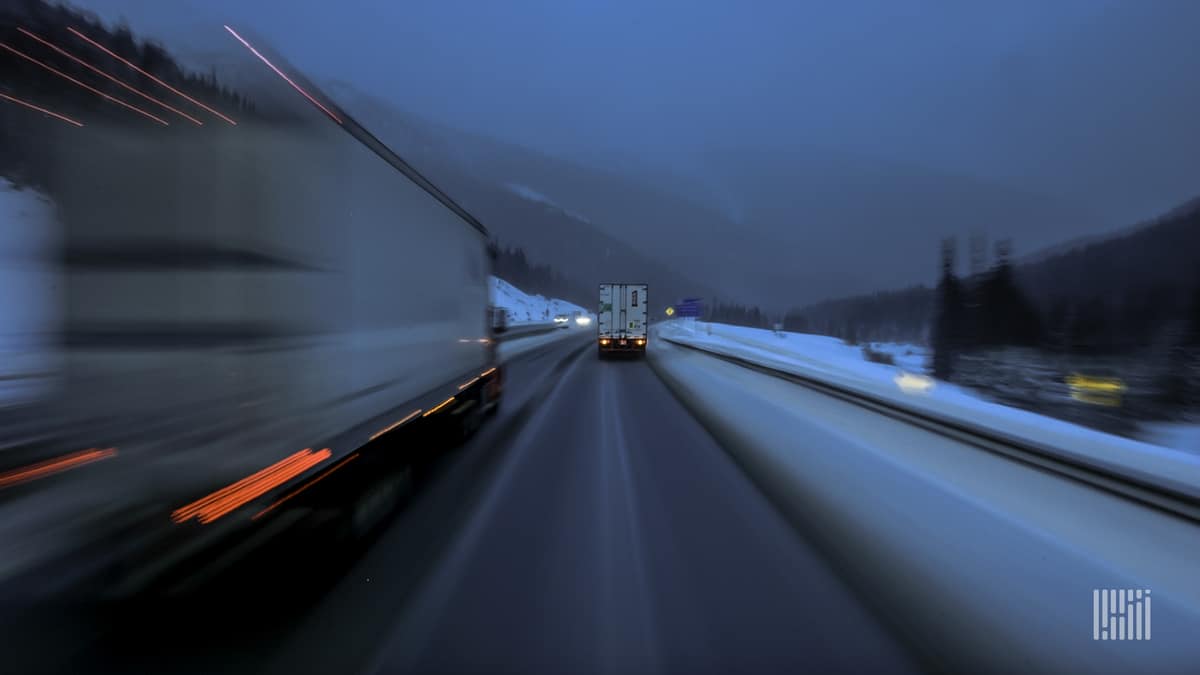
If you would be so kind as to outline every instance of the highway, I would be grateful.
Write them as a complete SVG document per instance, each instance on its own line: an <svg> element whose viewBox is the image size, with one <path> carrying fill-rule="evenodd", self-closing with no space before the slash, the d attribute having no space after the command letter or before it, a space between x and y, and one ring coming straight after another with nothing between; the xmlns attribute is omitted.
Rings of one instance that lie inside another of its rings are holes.
<svg viewBox="0 0 1200 675"><path fill-rule="evenodd" d="M506 401L500 413L474 439L436 463L409 502L367 547L329 562L323 556L280 562L294 571L282 594L253 589L214 595L210 603L124 607L117 614L58 607L6 618L5 650L23 672L503 673L914 672L912 658L866 609L814 547L798 535L643 361L598 361L587 330L512 357ZM53 626L53 640L38 628ZM5 614L21 612L9 602Z"/></svg>

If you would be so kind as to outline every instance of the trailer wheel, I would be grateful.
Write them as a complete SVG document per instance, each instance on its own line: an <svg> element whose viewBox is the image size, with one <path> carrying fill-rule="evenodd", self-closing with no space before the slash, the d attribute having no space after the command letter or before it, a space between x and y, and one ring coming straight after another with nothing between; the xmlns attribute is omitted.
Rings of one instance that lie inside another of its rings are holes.
<svg viewBox="0 0 1200 675"><path fill-rule="evenodd" d="M485 418L486 397L481 386L472 398L473 404L463 412L457 423L457 434L459 442L464 442L468 440L481 428Z"/></svg>
<svg viewBox="0 0 1200 675"><path fill-rule="evenodd" d="M413 481L413 472L411 466L406 466L388 472L385 476L371 484L355 501L350 509L347 525L351 537L356 540L363 539L392 514L411 490Z"/></svg>

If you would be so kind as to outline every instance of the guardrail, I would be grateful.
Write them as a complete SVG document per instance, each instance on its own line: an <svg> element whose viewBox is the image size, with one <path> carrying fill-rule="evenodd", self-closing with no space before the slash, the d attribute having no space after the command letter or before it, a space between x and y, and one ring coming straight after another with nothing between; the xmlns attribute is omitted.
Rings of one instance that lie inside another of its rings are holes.
<svg viewBox="0 0 1200 675"><path fill-rule="evenodd" d="M1134 468L1082 456L1051 445L944 414L899 403L895 400L851 386L790 370L786 370L744 357L703 347L673 337L663 337L667 342L804 386L977 447L998 454L1062 475L1172 513L1200 523L1200 490L1196 485L1176 480L1172 477L1141 472Z"/></svg>
<svg viewBox="0 0 1200 675"><path fill-rule="evenodd" d="M1200 627L1200 587L1192 571L1200 553L1193 495L1177 485L1147 484L1112 467L1076 466L1053 449L963 420L941 417L917 406L907 408L881 394L771 367L731 353L718 353L660 333L650 363L666 383L803 535L818 544L867 605L912 647L930 670L950 672L1188 672L1200 651L1192 637ZM1153 643L1092 639L1101 629L1101 610L1092 604L1096 589L1147 589L1153 592ZM877 421L857 409L882 415Z"/></svg>

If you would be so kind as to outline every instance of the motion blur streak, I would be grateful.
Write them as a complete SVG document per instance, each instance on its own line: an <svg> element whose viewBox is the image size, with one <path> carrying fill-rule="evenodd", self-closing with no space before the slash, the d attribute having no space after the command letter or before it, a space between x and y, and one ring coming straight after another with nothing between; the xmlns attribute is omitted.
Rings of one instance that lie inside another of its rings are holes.
<svg viewBox="0 0 1200 675"><path fill-rule="evenodd" d="M271 512L280 506L322 480L346 464L358 457L359 453L354 453L316 476L303 485L298 489L273 503L269 506L253 516L251 520L255 520Z"/></svg>
<svg viewBox="0 0 1200 675"><path fill-rule="evenodd" d="M484 377L489 375L496 371L496 370L495 366L485 371L480 374L480 377Z"/></svg>
<svg viewBox="0 0 1200 675"><path fill-rule="evenodd" d="M476 377L465 383L458 386L458 388L460 391L470 386L479 381L480 377Z"/></svg>
<svg viewBox="0 0 1200 675"><path fill-rule="evenodd" d="M216 110L200 102L166 83L88 37L73 27L67 29L76 36L121 62L130 68L149 78L170 91L218 117L232 125L236 126L237 122Z"/></svg>
<svg viewBox="0 0 1200 675"><path fill-rule="evenodd" d="M1064 379L1071 389L1101 393L1119 393L1124 392L1126 388L1124 383L1121 379L1113 377L1096 377L1075 373Z"/></svg>
<svg viewBox="0 0 1200 675"><path fill-rule="evenodd" d="M115 448L100 449L92 448L5 472L0 474L0 489L45 477L114 456L118 453Z"/></svg>
<svg viewBox="0 0 1200 675"><path fill-rule="evenodd" d="M426 412L425 412L423 416L428 416L433 414L445 407L454 401L456 397L450 397L433 408Z"/></svg>
<svg viewBox="0 0 1200 675"><path fill-rule="evenodd" d="M53 117L74 125L78 127L84 127L82 123L60 114L19 99L0 93L0 98L13 102L31 109Z"/></svg>
<svg viewBox="0 0 1200 675"><path fill-rule="evenodd" d="M252 53L302 95L340 125L342 124L342 120L297 84L259 52L228 25L223 26L229 33L246 47Z"/></svg>
<svg viewBox="0 0 1200 675"><path fill-rule="evenodd" d="M39 42L95 73L140 96L168 110L177 114L198 125L203 125L203 122L173 107L166 103L148 95L123 81L107 73L22 27L17 27L21 33Z"/></svg>
<svg viewBox="0 0 1200 675"><path fill-rule="evenodd" d="M205 511L218 502L259 481L272 478L277 474L294 466L311 454L311 449L305 449L294 454L253 474L188 505L176 510L173 514L173 519L180 522L192 517L202 515Z"/></svg>
<svg viewBox="0 0 1200 675"><path fill-rule="evenodd" d="M315 453L309 448L294 454L239 481L175 511L172 515L173 521L180 523L194 517L203 524L210 523L308 470L331 456L331 450L327 448Z"/></svg>
<svg viewBox="0 0 1200 675"><path fill-rule="evenodd" d="M27 55L5 43L0 43L0 47L5 49L67 80L112 102L134 111L159 123L164 126L168 126L168 122L152 114L100 91L36 59Z"/></svg>
<svg viewBox="0 0 1200 675"><path fill-rule="evenodd" d="M422 409L417 409L402 419L387 427L377 432L370 437L370 440L374 440L379 437L389 432L413 419L421 413Z"/></svg>
<svg viewBox="0 0 1200 675"><path fill-rule="evenodd" d="M227 514L276 487L297 476L330 457L332 452L328 449L323 450L289 466L286 470L275 473L269 478L264 478L246 486L241 490L222 499L197 518L203 524L209 523Z"/></svg>

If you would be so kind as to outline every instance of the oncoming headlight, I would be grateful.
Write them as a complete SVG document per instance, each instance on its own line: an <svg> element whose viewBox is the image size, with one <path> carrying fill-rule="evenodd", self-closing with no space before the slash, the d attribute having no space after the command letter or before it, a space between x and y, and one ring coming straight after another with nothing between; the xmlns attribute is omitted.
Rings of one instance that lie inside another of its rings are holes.
<svg viewBox="0 0 1200 675"><path fill-rule="evenodd" d="M588 316L580 316L576 317L575 321L578 325L583 326L590 325L592 319Z"/></svg>

